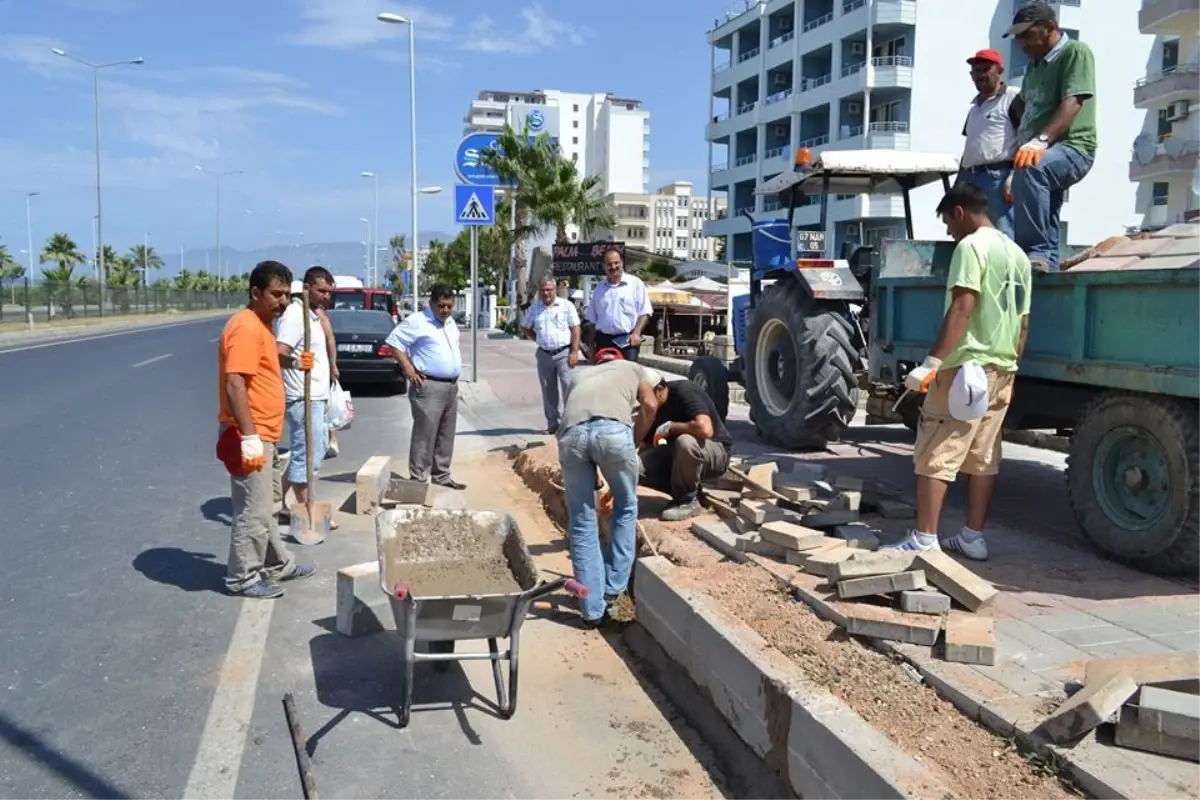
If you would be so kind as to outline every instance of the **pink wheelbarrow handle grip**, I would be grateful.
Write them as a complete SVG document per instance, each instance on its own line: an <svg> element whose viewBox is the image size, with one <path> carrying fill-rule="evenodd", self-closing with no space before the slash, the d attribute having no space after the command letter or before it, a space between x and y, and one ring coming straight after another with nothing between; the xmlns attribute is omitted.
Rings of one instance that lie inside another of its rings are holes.
<svg viewBox="0 0 1200 800"><path fill-rule="evenodd" d="M564 588L567 593L579 598L585 598L589 595L589 591L586 586L573 579L567 579L564 584Z"/></svg>
<svg viewBox="0 0 1200 800"><path fill-rule="evenodd" d="M406 582L396 582L394 589L394 595L397 600L402 601L406 599L410 592L410 585Z"/></svg>

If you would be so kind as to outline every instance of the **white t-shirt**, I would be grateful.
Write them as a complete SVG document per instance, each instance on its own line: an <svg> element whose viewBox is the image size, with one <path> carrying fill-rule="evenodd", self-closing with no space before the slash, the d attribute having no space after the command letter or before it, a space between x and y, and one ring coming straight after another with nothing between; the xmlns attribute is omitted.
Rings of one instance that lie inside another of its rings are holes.
<svg viewBox="0 0 1200 800"><path fill-rule="evenodd" d="M315 312L310 311L310 349L314 355L312 374L311 396L313 400L328 400L330 383L330 368L325 334L319 318ZM290 346L297 356L304 348L303 307L301 300L293 300L273 325L277 342ZM304 374L302 370L285 367L282 371L285 390L285 396L288 401L302 400L304 396Z"/></svg>

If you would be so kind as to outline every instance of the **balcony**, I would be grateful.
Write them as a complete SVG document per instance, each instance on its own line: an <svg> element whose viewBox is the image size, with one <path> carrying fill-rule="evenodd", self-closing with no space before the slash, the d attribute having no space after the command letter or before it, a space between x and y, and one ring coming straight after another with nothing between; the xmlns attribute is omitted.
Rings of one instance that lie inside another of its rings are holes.
<svg viewBox="0 0 1200 800"><path fill-rule="evenodd" d="M1151 35L1178 35L1182 37L1194 35L1200 24L1200 0L1144 0L1138 15L1138 23L1141 33Z"/></svg>
<svg viewBox="0 0 1200 800"><path fill-rule="evenodd" d="M767 48L771 49L776 48L790 41L794 38L794 31L789 31L770 41Z"/></svg>
<svg viewBox="0 0 1200 800"><path fill-rule="evenodd" d="M819 135L821 136L812 137L801 141L798 146L802 148L814 149L828 144L830 140L828 135Z"/></svg>
<svg viewBox="0 0 1200 800"><path fill-rule="evenodd" d="M871 88L911 88L913 81L913 58L906 56L886 56L872 58L871 62L873 69Z"/></svg>
<svg viewBox="0 0 1200 800"><path fill-rule="evenodd" d="M801 79L801 91L806 92L831 82L832 78L831 73L816 77L805 77Z"/></svg>
<svg viewBox="0 0 1200 800"><path fill-rule="evenodd" d="M742 63L759 55L760 50L757 46L739 55L737 59L738 63Z"/></svg>
<svg viewBox="0 0 1200 800"><path fill-rule="evenodd" d="M1200 95L1200 64L1183 63L1157 74L1149 75L1136 83L1134 91L1134 104L1136 108L1143 109L1162 106L1175 101L1192 99Z"/></svg>
<svg viewBox="0 0 1200 800"><path fill-rule="evenodd" d="M741 116L752 112L758 104L757 101L753 101L741 104L737 107L737 116Z"/></svg>
<svg viewBox="0 0 1200 800"><path fill-rule="evenodd" d="M916 0L876 0L873 4L874 25L893 25L900 24L912 26L916 24Z"/></svg>
<svg viewBox="0 0 1200 800"><path fill-rule="evenodd" d="M764 105L768 105L779 102L788 98L793 92L791 88L788 88L770 95L764 100Z"/></svg>
<svg viewBox="0 0 1200 800"><path fill-rule="evenodd" d="M786 146L777 147L771 148L765 151L764 156L764 160L768 160L783 155L787 150Z"/></svg>
<svg viewBox="0 0 1200 800"><path fill-rule="evenodd" d="M813 19L807 22L803 25L803 32L806 33L830 22L834 19L834 14L832 12Z"/></svg>
<svg viewBox="0 0 1200 800"><path fill-rule="evenodd" d="M739 157L734 160L734 167L741 167L755 163L757 155L752 153L747 155Z"/></svg>
<svg viewBox="0 0 1200 800"><path fill-rule="evenodd" d="M1138 182L1154 179L1162 179L1177 175L1191 175L1200 163L1200 141L1193 139L1170 139L1155 146L1153 156L1142 163L1136 157L1130 162L1129 177L1131 181Z"/></svg>

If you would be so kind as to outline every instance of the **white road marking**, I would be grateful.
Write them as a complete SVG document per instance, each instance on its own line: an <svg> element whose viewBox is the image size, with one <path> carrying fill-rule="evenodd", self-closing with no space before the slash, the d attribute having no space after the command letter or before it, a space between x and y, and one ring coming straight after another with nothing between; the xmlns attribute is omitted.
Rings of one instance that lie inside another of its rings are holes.
<svg viewBox="0 0 1200 800"><path fill-rule="evenodd" d="M174 354L167 353L131 365L135 368L144 366L163 360L172 356Z"/></svg>
<svg viewBox="0 0 1200 800"><path fill-rule="evenodd" d="M214 317L168 324L142 327L91 336L73 337L65 337L52 341L4 349L0 349L0 355L33 350L56 346L111 338L146 332L153 332L188 325L193 325L222 319L214 315Z"/></svg>
<svg viewBox="0 0 1200 800"><path fill-rule="evenodd" d="M184 800L204 798L230 798L234 796L254 705L257 687L272 615L276 601L244 599L221 671L195 760L183 794Z"/></svg>
<svg viewBox="0 0 1200 800"><path fill-rule="evenodd" d="M209 343L215 343L219 341L220 341L220 337L214 337L210 339L209 338Z"/></svg>

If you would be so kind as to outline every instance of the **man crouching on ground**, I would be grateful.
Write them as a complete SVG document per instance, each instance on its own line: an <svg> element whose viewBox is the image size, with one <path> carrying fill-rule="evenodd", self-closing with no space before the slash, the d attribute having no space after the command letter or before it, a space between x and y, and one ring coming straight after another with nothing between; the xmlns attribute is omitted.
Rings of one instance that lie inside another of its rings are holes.
<svg viewBox="0 0 1200 800"><path fill-rule="evenodd" d="M585 627L598 628L608 616L608 607L628 586L636 552L639 460L635 443L646 438L657 410L655 387L662 381L656 372L632 362L617 360L583 371L567 399L558 435L558 445L569 516L568 545L575 578L588 589L588 596L580 599L581 614ZM608 546L600 547L596 500L596 473L598 468L614 498Z"/></svg>
<svg viewBox="0 0 1200 800"><path fill-rule="evenodd" d="M702 480L723 476L729 465L732 439L720 417L714 402L702 388L690 380L685 379L670 382L661 381L655 389L658 410L651 429L644 440L640 442L641 484L668 494L673 499L659 517L665 521L677 521L690 518L704 511L699 498Z"/></svg>
<svg viewBox="0 0 1200 800"><path fill-rule="evenodd" d="M936 209L957 244L949 267L945 315L939 335L928 357L905 378L906 390L926 392L914 450L917 497L917 526L904 541L888 549L938 550L943 546L980 561L988 557L983 531L1001 461L1002 425L1011 399L1017 367L1026 343L1031 299L1031 261L1013 241L995 229L988 218L988 198L980 188L963 181L949 191ZM947 491L961 470L969 475L966 527L939 545L938 526Z"/></svg>
<svg viewBox="0 0 1200 800"><path fill-rule="evenodd" d="M284 390L272 323L287 307L292 276L288 268L276 261L259 262L250 274L250 305L229 318L219 343L219 423L218 454L230 473L232 513L231 540L225 583L230 594L262 599L276 598L284 593L278 582L310 577L315 567L298 564L282 542L273 510L273 474L266 466L273 463L275 450L282 433L284 414ZM312 352L301 352L298 359L303 369L312 369Z"/></svg>

